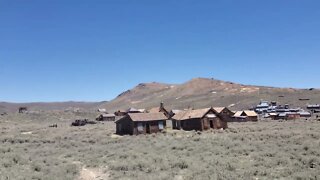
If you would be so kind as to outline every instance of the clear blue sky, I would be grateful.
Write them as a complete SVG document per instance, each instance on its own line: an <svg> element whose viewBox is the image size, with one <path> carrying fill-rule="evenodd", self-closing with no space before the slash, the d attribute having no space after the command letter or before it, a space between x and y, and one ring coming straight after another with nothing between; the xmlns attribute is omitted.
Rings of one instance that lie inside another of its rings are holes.
<svg viewBox="0 0 320 180"><path fill-rule="evenodd" d="M268 0L264 1L250 0L139 0L0 0L0 101L28 102L33 101L55 101L78 100L93 101L110 100L123 91L131 88L141 82L154 82L181 83L195 77L212 77L247 84L305 88L312 87L320 87L320 0Z"/></svg>

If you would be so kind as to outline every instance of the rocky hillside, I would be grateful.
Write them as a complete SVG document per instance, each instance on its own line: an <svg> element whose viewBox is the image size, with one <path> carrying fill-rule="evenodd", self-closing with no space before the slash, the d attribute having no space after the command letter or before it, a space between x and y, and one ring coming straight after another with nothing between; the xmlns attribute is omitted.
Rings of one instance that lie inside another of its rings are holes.
<svg viewBox="0 0 320 180"><path fill-rule="evenodd" d="M182 84L167 84L152 82L154 83L143 83L130 90L122 93L113 100L100 106L110 111L113 111L121 109L126 109L130 107L141 108L148 108L157 107L161 101L164 102L166 107L179 109L191 107L198 108L213 106L227 106L233 109L247 109L257 104L261 100L277 101L283 104L287 103L295 106L304 107L309 103L320 103L320 90L316 89L303 89L283 88L279 88L259 86L252 86L222 81L214 79L200 78L196 78ZM303 99L311 99L309 100L301 100Z"/></svg>

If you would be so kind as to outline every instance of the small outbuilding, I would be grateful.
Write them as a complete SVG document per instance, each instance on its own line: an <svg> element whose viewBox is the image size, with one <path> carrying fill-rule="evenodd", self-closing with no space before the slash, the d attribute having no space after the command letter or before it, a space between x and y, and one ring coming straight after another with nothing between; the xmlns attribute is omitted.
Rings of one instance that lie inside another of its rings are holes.
<svg viewBox="0 0 320 180"><path fill-rule="evenodd" d="M116 134L123 135L127 134L130 135L146 134L157 133L163 131L166 127L166 120L168 119L163 113L157 112L159 113L130 113L115 122L116 124Z"/></svg>
<svg viewBox="0 0 320 180"><path fill-rule="evenodd" d="M115 116L116 118L115 114L103 114L99 115L96 119L98 121L115 121Z"/></svg>
<svg viewBox="0 0 320 180"><path fill-rule="evenodd" d="M254 111L244 110L246 111L238 111L234 114L233 119L234 117L234 121L238 122L251 121L258 121L258 114Z"/></svg>
<svg viewBox="0 0 320 180"><path fill-rule="evenodd" d="M310 104L312 105L307 105L307 109L310 110L320 110L320 104Z"/></svg>
<svg viewBox="0 0 320 180"><path fill-rule="evenodd" d="M116 116L123 116L127 115L127 111L125 110L119 110L114 113Z"/></svg>
<svg viewBox="0 0 320 180"><path fill-rule="evenodd" d="M246 110L248 111L243 111L245 116L247 116L247 119L246 117L247 121L258 121L258 114L254 111L250 111Z"/></svg>
<svg viewBox="0 0 320 180"><path fill-rule="evenodd" d="M233 117L233 122L245 122L248 120L246 118L248 117L243 115L243 111L236 111Z"/></svg>
<svg viewBox="0 0 320 180"><path fill-rule="evenodd" d="M309 118L313 115L309 112L303 111L298 113L300 114L300 117L305 118Z"/></svg>
<svg viewBox="0 0 320 180"><path fill-rule="evenodd" d="M132 108L130 108L125 112L128 113L141 113L141 110L134 108L130 107Z"/></svg>
<svg viewBox="0 0 320 180"><path fill-rule="evenodd" d="M300 113L296 112L287 112L286 115L286 120L292 120L300 118Z"/></svg>

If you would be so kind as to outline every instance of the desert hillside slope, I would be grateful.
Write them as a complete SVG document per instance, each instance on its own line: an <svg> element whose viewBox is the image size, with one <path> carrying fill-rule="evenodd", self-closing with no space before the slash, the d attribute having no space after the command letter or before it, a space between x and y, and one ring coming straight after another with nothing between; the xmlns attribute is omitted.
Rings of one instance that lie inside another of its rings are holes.
<svg viewBox="0 0 320 180"><path fill-rule="evenodd" d="M199 108L211 106L224 106L231 107L231 109L247 109L257 104L261 100L277 101L283 104L286 103L296 107L304 107L308 104L316 103L320 103L320 90L316 89L305 89L283 88L279 88L260 86L255 86L245 85L229 82L214 79L202 78L196 78L182 84L167 84L152 82L154 83L142 83L132 89L122 93L113 100L100 106L110 111L113 111L121 109L126 109L130 107L141 108L147 108L157 107L161 101L165 103L166 107L179 109L191 107L195 108ZM309 100L300 100L302 99L311 99Z"/></svg>

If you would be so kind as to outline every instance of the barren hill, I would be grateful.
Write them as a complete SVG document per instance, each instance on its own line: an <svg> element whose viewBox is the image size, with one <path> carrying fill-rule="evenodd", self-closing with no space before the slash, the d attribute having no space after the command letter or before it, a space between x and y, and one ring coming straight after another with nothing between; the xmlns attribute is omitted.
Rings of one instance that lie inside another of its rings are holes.
<svg viewBox="0 0 320 180"><path fill-rule="evenodd" d="M99 108L106 108L108 112L113 112L117 110L124 110L132 107L149 109L154 107L158 107L160 102L164 102L166 107L172 109L170 108L182 109L190 107L196 108L200 108L212 106L227 106L234 110L247 109L253 107L261 100L276 101L282 104L289 104L295 107L304 107L308 104L320 103L320 89L305 89L283 88L279 88L260 86L245 85L213 79L203 78L196 78L182 84L169 84L153 82L151 83L142 83L133 88L122 93L110 102L63 102L41 103L14 103L0 102L0 112L16 112L20 106L26 106L30 110L64 110L70 108L78 108L86 110L91 110Z"/></svg>
<svg viewBox="0 0 320 180"><path fill-rule="evenodd" d="M182 84L168 84L152 82L154 83L142 83L132 89L122 93L112 101L105 103L101 106L110 111L113 111L121 109L126 109L130 107L143 108L147 108L157 107L161 101L165 103L166 107L179 109L188 107L199 108L211 106L227 106L232 108L230 109L246 109L252 107L262 100L276 101L283 104L289 104L296 107L304 107L309 103L320 103L320 90L316 89L303 89L283 88L279 88L260 86L253 86L234 83L214 79L200 78L196 78Z"/></svg>

